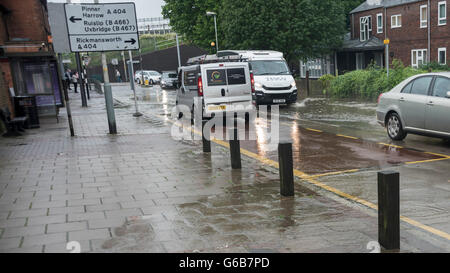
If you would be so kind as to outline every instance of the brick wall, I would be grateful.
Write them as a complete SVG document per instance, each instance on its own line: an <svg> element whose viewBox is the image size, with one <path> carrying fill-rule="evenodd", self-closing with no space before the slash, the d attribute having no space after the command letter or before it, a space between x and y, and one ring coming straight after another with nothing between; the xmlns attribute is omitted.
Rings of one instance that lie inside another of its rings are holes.
<svg viewBox="0 0 450 273"><path fill-rule="evenodd" d="M9 93L9 83L6 78L6 74L4 71L2 66L0 64L0 108L9 107L9 108L12 113L13 108L12 107L10 98Z"/></svg>
<svg viewBox="0 0 450 273"><path fill-rule="evenodd" d="M411 65L412 50L417 49L428 49L428 33L427 28L420 28L420 5L427 5L427 1L421 1L413 3L387 8L385 17L384 7L354 14L354 21L352 21L354 32L351 34L353 39L360 39L360 17L371 15L373 24L371 36L375 36L383 41L386 35L390 40L390 52L394 54L394 58L399 59L406 65ZM431 44L430 59L433 63L438 61L438 48L447 48L447 64L449 64L450 44L450 0L447 0L447 25L442 26L438 26L438 2L443 0L431 0L430 16L431 30ZM391 28L391 15L402 14L402 27L398 28ZM377 34L377 21L376 17L378 13L383 13L383 23L384 29L382 34Z"/></svg>
<svg viewBox="0 0 450 273"><path fill-rule="evenodd" d="M7 16L7 22L10 38L28 38L34 41L46 41L49 28L48 27L48 21L46 18L47 15L44 7L40 0L2 0L2 5L11 10L11 14Z"/></svg>

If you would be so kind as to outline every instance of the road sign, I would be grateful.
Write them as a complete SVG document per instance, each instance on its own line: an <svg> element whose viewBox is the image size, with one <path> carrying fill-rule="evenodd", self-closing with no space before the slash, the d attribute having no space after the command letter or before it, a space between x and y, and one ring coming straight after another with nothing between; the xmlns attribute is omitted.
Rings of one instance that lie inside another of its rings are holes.
<svg viewBox="0 0 450 273"><path fill-rule="evenodd" d="M71 52L115 51L128 50L135 50L139 49L139 39L135 7L134 3L116 3L112 4L65 4L65 12Z"/></svg>
<svg viewBox="0 0 450 273"><path fill-rule="evenodd" d="M385 46L386 45L390 44L390 40L389 39L385 39L384 42Z"/></svg>

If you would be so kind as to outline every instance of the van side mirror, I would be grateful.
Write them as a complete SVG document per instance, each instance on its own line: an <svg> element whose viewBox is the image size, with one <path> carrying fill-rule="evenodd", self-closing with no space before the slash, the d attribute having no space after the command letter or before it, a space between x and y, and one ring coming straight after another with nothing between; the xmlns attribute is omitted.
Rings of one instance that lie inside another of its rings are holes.
<svg viewBox="0 0 450 273"><path fill-rule="evenodd" d="M447 91L446 97L449 98L450 98L450 91Z"/></svg>

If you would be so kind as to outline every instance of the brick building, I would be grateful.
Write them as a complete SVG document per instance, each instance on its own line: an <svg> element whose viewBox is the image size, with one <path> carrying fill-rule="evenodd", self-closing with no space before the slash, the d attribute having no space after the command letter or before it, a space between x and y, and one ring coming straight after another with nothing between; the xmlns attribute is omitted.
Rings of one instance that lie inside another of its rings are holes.
<svg viewBox="0 0 450 273"><path fill-rule="evenodd" d="M364 3L350 13L352 26L351 33L351 40L344 42L344 48L355 54L355 69L365 68L372 60L382 66L384 62L384 39L390 39L389 53L391 62L393 58L399 59L406 65L417 67L424 63L435 62L447 65L448 54L447 50L450 46L450 29L447 20L448 9L447 0L372 0ZM362 45L371 45L367 48L357 48ZM353 41L355 45L351 46Z"/></svg>
<svg viewBox="0 0 450 273"><path fill-rule="evenodd" d="M417 67L424 63L435 62L443 64L448 64L450 45L450 21L446 18L449 11L450 0L368 0L350 12L351 31L345 36L342 48L333 55L318 59L310 60L301 64L301 74L304 78L306 68L314 79L326 74L342 74L349 71L366 68L370 63L374 63L381 67L385 67L385 49L384 40L389 39L390 43L389 47L390 63L394 59L398 59L408 66Z"/></svg>
<svg viewBox="0 0 450 273"><path fill-rule="evenodd" d="M11 112L14 113L14 108L12 102L11 94L18 96L36 96L36 100L42 114L49 107L62 106L60 87L60 83L55 55L51 42L50 29L48 21L47 6L47 0L2 0L0 3L0 69L1 77L0 81L5 83L0 85L0 106L9 105Z"/></svg>

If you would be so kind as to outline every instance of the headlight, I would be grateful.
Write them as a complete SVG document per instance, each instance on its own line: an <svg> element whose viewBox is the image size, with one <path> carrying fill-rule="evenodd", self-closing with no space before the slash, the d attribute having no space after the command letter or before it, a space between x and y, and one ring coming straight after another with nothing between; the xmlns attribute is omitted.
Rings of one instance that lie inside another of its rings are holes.
<svg viewBox="0 0 450 273"><path fill-rule="evenodd" d="M291 84L292 89L293 88L296 88L296 83L294 80Z"/></svg>
<svg viewBox="0 0 450 273"><path fill-rule="evenodd" d="M264 86L260 83L255 83L255 88L262 89L263 87Z"/></svg>

